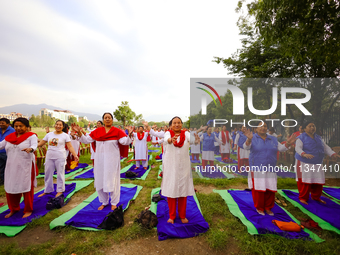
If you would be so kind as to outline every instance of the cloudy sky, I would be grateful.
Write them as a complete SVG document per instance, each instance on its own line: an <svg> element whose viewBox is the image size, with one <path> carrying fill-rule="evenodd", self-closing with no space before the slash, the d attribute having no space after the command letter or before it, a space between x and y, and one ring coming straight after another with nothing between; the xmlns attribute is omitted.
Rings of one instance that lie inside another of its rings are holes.
<svg viewBox="0 0 340 255"><path fill-rule="evenodd" d="M222 65L211 62L214 56L228 57L241 47L239 32L236 23L239 15L234 12L238 0L220 1L164 1L160 0L154 1L143 0L129 1L87 1L83 0L57 1L17 1L0 0L0 78L1 94L0 107L23 103L32 104L46 103L55 106L76 111L100 114L107 111L113 112L122 101L128 101L132 109L138 114L142 114L146 120L161 121L176 115L186 118L190 113L190 78L199 77L230 77Z"/></svg>

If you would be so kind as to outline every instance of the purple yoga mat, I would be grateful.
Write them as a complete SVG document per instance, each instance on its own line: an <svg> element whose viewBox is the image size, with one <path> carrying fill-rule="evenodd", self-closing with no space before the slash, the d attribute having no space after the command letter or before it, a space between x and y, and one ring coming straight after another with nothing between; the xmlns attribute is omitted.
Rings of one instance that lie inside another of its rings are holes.
<svg viewBox="0 0 340 255"><path fill-rule="evenodd" d="M143 166L138 167L140 168L135 169L136 165L132 165L127 171L131 171L136 173L139 174L135 177L126 177L126 172L120 174L120 178L133 179L137 178L141 178L147 170L148 170L150 166L148 166L148 169L145 170L143 167Z"/></svg>
<svg viewBox="0 0 340 255"><path fill-rule="evenodd" d="M21 226L26 224L30 222L34 219L39 218L43 216L49 212L49 210L46 210L46 206L47 202L57 194L55 191L44 196L39 198L38 195L43 194L44 190L41 191L34 194L33 211L32 215L26 218L22 218L23 214L24 202L20 202L20 211L16 213L12 216L9 218L4 218L6 214L7 214L11 211L9 209L5 211L0 214L0 226ZM70 184L66 184L65 187L64 197L68 197L66 196L71 193L75 188L76 187L76 183L72 183ZM56 191L56 184L54 184L54 188Z"/></svg>

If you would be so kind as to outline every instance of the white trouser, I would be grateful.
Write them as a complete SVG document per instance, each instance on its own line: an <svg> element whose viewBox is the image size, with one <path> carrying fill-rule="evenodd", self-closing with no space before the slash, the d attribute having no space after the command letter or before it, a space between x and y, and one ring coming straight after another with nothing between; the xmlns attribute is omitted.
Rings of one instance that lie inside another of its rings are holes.
<svg viewBox="0 0 340 255"><path fill-rule="evenodd" d="M141 161L143 162L142 165L142 166L147 168L148 166L148 162L146 159L145 161ZM136 167L138 167L139 169L140 165L140 161L136 161Z"/></svg>
<svg viewBox="0 0 340 255"><path fill-rule="evenodd" d="M62 159L46 159L45 166L45 176L44 181L45 179L45 193L50 193L54 191L53 180L53 174L56 169L57 171L57 192L64 192L65 190L65 166L66 162L65 158L60 158Z"/></svg>
<svg viewBox="0 0 340 255"><path fill-rule="evenodd" d="M118 192L104 192L103 189L101 189L97 190L97 192L100 203L105 206L109 204L109 200L111 197L111 205L115 205L115 206L119 203L120 199L120 188L119 186Z"/></svg>

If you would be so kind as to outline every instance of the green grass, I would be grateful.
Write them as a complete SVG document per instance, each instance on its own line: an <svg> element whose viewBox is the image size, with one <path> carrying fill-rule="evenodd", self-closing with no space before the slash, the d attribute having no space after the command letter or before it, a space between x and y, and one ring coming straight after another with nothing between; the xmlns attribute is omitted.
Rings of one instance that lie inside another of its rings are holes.
<svg viewBox="0 0 340 255"><path fill-rule="evenodd" d="M32 230L37 228L52 231L56 234L48 242L41 244L33 244L26 248L20 248L15 239L0 237L0 254L102 254L113 245L124 241L156 236L156 229L146 230L133 221L141 211L150 204L150 195L153 188L161 186L161 180L157 180L160 163L155 161L156 153L152 153L153 157L150 164L154 165L145 181L123 179L120 183L130 183L144 186L136 200L132 202L124 214L125 224L122 228L112 231L105 231L95 232L79 230L69 226L49 230L49 223L63 213L59 210L53 210L43 217L28 224L27 229ZM317 244L312 241L292 240L270 235L252 236L248 233L246 227L235 217L231 214L227 205L219 194L213 193L197 193L203 215L211 228L202 236L212 250L230 254L340 254L340 236L330 231L321 231L315 232L322 238L327 242ZM208 180L197 178L197 174L193 170L194 186L206 187L216 189L241 188L247 188L247 178L221 179ZM278 178L278 188L296 188L296 181L292 179L286 179ZM287 201L287 210L299 219L309 217ZM74 194L73 198L80 196L85 197L90 196L94 191L94 183ZM80 162L91 164L90 153L80 156ZM0 188L0 197L5 197L3 184ZM129 164L126 160L120 163L122 168ZM43 179L38 179L38 185L44 185ZM44 134L45 130L41 130L39 136ZM279 198L284 200L281 196L277 194Z"/></svg>

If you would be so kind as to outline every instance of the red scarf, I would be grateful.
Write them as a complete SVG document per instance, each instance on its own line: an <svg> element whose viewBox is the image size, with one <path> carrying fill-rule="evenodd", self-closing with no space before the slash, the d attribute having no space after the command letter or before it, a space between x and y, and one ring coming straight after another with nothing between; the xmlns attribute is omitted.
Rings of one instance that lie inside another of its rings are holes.
<svg viewBox="0 0 340 255"><path fill-rule="evenodd" d="M180 140L178 143L177 140L173 143L174 145L174 146L178 147L182 147L184 143L185 139L185 130L181 130L180 136ZM174 131L170 130L169 131L171 135L171 138L175 136L175 135Z"/></svg>
<svg viewBox="0 0 340 255"><path fill-rule="evenodd" d="M111 127L111 129L106 133L105 127L101 127L96 129L90 133L90 137L96 141L103 141L114 140L118 140L123 137L127 136L124 131L121 130L115 127ZM128 145L122 145L119 143L118 142L120 152L120 156L125 157L129 156L128 155L128 151L129 147ZM96 143L92 143L92 147L95 152L96 150Z"/></svg>
<svg viewBox="0 0 340 255"><path fill-rule="evenodd" d="M228 144L229 142L229 132L227 130L224 132L222 129L221 133L222 131L222 141L225 145L227 140ZM226 132L226 135L225 133Z"/></svg>
<svg viewBox="0 0 340 255"><path fill-rule="evenodd" d="M144 132L142 132L142 134L138 132L137 135L138 139L141 140L144 138Z"/></svg>
<svg viewBox="0 0 340 255"><path fill-rule="evenodd" d="M6 141L11 143L17 145L21 143L27 139L29 137L33 135L37 135L35 133L31 132L27 132L23 134L19 137L17 137L17 132L13 132L15 133L12 133L5 137L5 139Z"/></svg>

